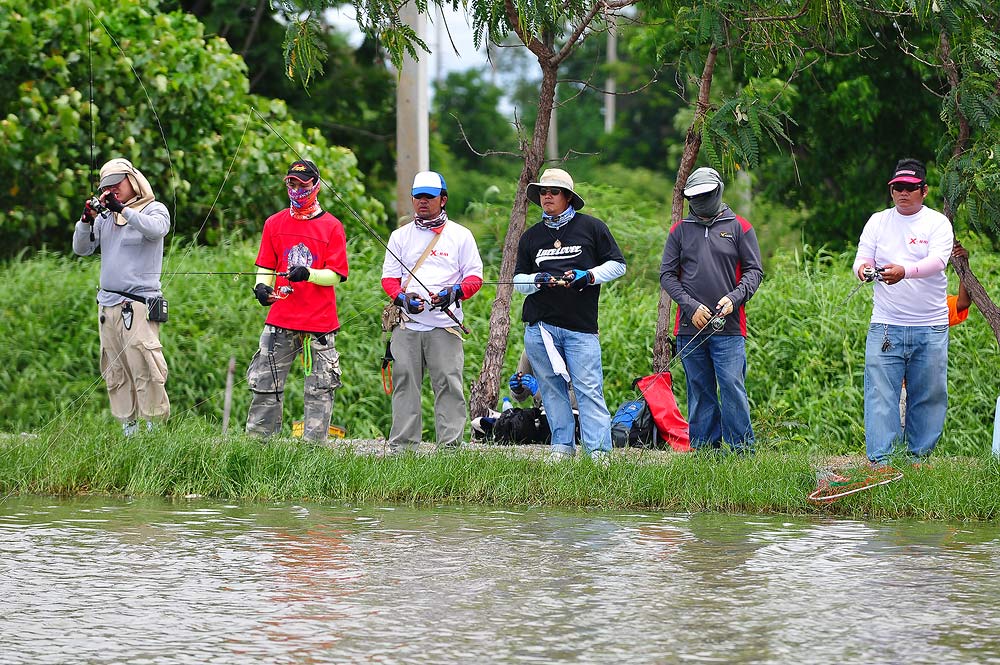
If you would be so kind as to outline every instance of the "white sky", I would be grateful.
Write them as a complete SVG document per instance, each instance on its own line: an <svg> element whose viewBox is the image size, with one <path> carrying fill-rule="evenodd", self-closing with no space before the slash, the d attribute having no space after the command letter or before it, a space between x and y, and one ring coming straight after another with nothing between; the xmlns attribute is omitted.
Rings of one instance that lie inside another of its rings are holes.
<svg viewBox="0 0 1000 665"><path fill-rule="evenodd" d="M472 31L464 13L448 11L443 16L450 32L451 40L436 12L432 23L427 27L425 40L432 52L431 54L421 54L421 60L426 59L429 75L433 80L450 72L482 66L487 63L485 51L477 52L473 44ZM338 8L328 10L326 17L332 24L351 36L350 43L355 47L359 46L363 37L357 26L355 10L352 5L344 5ZM459 52L452 48L452 41Z"/></svg>

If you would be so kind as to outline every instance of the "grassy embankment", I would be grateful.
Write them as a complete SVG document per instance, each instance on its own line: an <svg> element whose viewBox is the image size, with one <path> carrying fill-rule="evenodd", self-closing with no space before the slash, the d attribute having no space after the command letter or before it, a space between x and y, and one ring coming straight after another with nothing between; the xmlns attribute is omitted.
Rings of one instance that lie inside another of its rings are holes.
<svg viewBox="0 0 1000 665"><path fill-rule="evenodd" d="M0 302L0 432L33 432L38 440L7 439L0 448L4 491L90 491L213 494L263 498L319 497L342 500L421 499L615 506L797 510L814 481L809 465L828 456L863 453L862 399L864 340L871 304L867 288L844 303L854 282L848 271L854 255L804 249L780 252L767 260L767 278L749 306L748 385L760 456L705 465L686 457L663 465L614 465L605 480L591 481L593 470L549 471L531 461L468 453L435 459L393 461L282 447L259 448L240 440L217 440L229 356L238 359L232 429L241 430L249 399L242 376L256 345L265 313L251 296L249 277L164 275L164 289L171 302L171 320L163 330L174 416L166 432L142 444L118 443L99 376L94 297L99 261L46 253L0 265L6 295ZM918 480L941 476L941 492L927 486L919 498L907 495L908 479L865 495L899 497L882 514L991 518L996 468L986 461L998 388L996 340L975 308L968 321L952 330L949 380L950 412L933 470L913 472ZM607 400L611 409L632 395L631 379L648 373L656 311L658 261L665 235L659 212L622 206L618 191L595 187L588 190L588 208L609 221L629 262L629 273L602 291L601 322ZM345 426L350 438L378 438L389 430L390 406L381 386L379 313L385 298L378 286L383 249L343 216L350 236L351 279L337 288L342 329L337 339L345 381L335 400L335 422ZM214 248L191 248L175 238L165 272L252 270L257 243L238 242ZM504 205L475 205L463 216L476 230L489 279L495 279L506 218ZM478 377L494 290L489 284L464 307L473 334L466 343L466 381ZM144 462L156 473L126 472L120 483L108 465L144 449L170 452L172 459ZM282 475L247 481L238 459L269 468L286 453L298 461L280 473L304 478L299 490ZM973 266L985 285L996 284L1000 261L984 246L970 241ZM286 396L286 428L301 415L301 368L293 370ZM506 366L512 370L521 348L517 294ZM174 467L218 475L160 486ZM686 409L683 371L679 364L673 370L677 402ZM424 400L425 437L433 438L429 389ZM755 221L765 253L770 253L767 221ZM71 473L60 486L61 470L81 466L105 471ZM103 467L82 464L96 453ZM767 499L743 502L758 490ZM17 461L38 454L33 466ZM456 475L463 469L476 469L466 478ZM281 491L253 491L255 484Z"/></svg>
<svg viewBox="0 0 1000 665"><path fill-rule="evenodd" d="M805 500L815 485L815 458L805 453L768 451L749 458L719 457L704 454L616 456L609 468L601 469L584 460L552 466L506 449L389 457L355 453L350 449L317 448L284 438L266 445L242 435L224 438L209 433L192 421L166 431L125 440L116 433L88 426L84 432L41 432L37 438L7 437L0 441L0 491L4 495L89 493L183 497L200 496L249 501L300 501L366 503L405 502L425 503L462 502L492 505L539 505L624 510L716 511L831 515L856 518L909 518L955 520L994 520L1000 518L1000 463L988 457L972 458L940 457L927 467L907 468L903 480L818 507Z"/></svg>

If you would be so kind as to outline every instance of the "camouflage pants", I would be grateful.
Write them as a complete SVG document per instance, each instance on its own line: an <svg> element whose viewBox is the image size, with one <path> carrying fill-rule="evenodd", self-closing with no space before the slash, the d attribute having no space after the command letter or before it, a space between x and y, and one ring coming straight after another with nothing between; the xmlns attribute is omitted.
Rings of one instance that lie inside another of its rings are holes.
<svg viewBox="0 0 1000 665"><path fill-rule="evenodd" d="M247 433L266 437L280 432L282 424L283 394L287 375L296 356L303 351L303 336L310 335L312 371L304 380L304 439L316 442L327 441L332 412L334 391L342 385L338 353L335 348L335 334L327 333L324 344L313 335L265 325L256 351L247 370L247 383L253 395L246 426Z"/></svg>

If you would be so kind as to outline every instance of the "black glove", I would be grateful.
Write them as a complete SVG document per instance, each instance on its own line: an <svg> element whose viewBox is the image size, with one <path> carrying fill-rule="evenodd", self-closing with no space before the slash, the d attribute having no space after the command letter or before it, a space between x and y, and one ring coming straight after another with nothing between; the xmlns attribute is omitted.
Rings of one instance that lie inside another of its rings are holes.
<svg viewBox="0 0 1000 665"><path fill-rule="evenodd" d="M552 282L553 276L546 272L540 272L535 275L534 282L535 286L539 288L550 288L560 284L557 282Z"/></svg>
<svg viewBox="0 0 1000 665"><path fill-rule="evenodd" d="M443 309L450 306L457 301L464 299L464 294L460 285L456 284L443 289L431 297L432 306Z"/></svg>
<svg viewBox="0 0 1000 665"><path fill-rule="evenodd" d="M287 275L288 282L296 282L307 281L310 276L310 271L308 267L302 266L296 266L288 270Z"/></svg>
<svg viewBox="0 0 1000 665"><path fill-rule="evenodd" d="M424 310L424 301L417 293L404 293L402 292L395 298L394 303L401 308L406 310L409 314L418 314Z"/></svg>
<svg viewBox="0 0 1000 665"><path fill-rule="evenodd" d="M272 302L269 297L273 294L273 288L263 283L257 283L253 290L255 296L262 306L270 306Z"/></svg>
<svg viewBox="0 0 1000 665"><path fill-rule="evenodd" d="M89 200L85 204L83 212L81 216L80 221L91 224L93 224L95 220L97 215L97 211L91 206Z"/></svg>
<svg viewBox="0 0 1000 665"><path fill-rule="evenodd" d="M587 271L576 269L568 271L564 274L564 279L569 282L569 288L573 288L581 290L593 283L593 274Z"/></svg>
<svg viewBox="0 0 1000 665"><path fill-rule="evenodd" d="M125 209L123 203L119 201L113 192L108 192L108 193L104 200L104 204L111 212L120 213Z"/></svg>

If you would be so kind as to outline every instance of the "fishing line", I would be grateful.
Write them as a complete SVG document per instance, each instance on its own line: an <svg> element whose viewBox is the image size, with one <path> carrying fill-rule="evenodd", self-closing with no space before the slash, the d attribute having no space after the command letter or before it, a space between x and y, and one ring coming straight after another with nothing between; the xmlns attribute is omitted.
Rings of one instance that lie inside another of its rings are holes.
<svg viewBox="0 0 1000 665"><path fill-rule="evenodd" d="M173 212L171 216L175 223L171 225L171 233L175 229L176 221L177 197L175 179L170 150L161 121L150 96L142 80L127 54L115 38L107 26L93 10L89 9L90 14L100 23L104 30L120 53L138 82L149 105L152 114L159 130L161 138L166 149L166 158L168 163L169 175L173 198ZM171 247L173 242L172 238Z"/></svg>
<svg viewBox="0 0 1000 665"><path fill-rule="evenodd" d="M402 259L391 250L388 245L381 237L357 212L354 208L347 203L337 190L319 176L320 182L324 183L337 199L386 250L401 266L410 275L412 279L429 293L433 291L420 280L413 270L406 266ZM258 119L300 159L305 159L284 137L275 130L256 108L251 107L252 112L257 115ZM467 335L472 333L457 317L449 307L442 307L441 310Z"/></svg>
<svg viewBox="0 0 1000 665"><path fill-rule="evenodd" d="M190 256L194 250L193 241L194 243L204 230L218 202L231 175L241 150L250 126L252 116L249 112L238 144L228 167L221 185L210 208L200 226L192 238L192 244L188 250L181 258L177 264L182 265ZM202 274L200 273L186 273L174 271L161 273L170 277L188 274ZM166 257L165 262L169 265L170 259L172 255L173 245L171 245L171 253ZM285 276L281 272L278 276Z"/></svg>
<svg viewBox="0 0 1000 665"><path fill-rule="evenodd" d="M88 46L90 102L88 117L90 123L91 143L91 179L95 181L94 174L96 167L96 129L94 121L94 110L92 28L91 17L98 22L123 57L140 86L145 96L165 147L173 198L174 211L172 217L176 223L177 198L174 174L169 145L166 139L165 132L153 102L138 72L132 65L128 56L108 27L90 7L88 18ZM43 430L68 412L97 389L97 385L103 380L103 372L77 397L51 419L42 426ZM65 424L49 438L45 445L45 452L49 450L56 440L69 426L69 419ZM122 350L111 362L117 362L129 345L130 338L126 340ZM13 495L13 491L0 499L1 504ZM75 416L84 410L82 406L72 414ZM28 471L33 471L40 462L41 458ZM95 239L92 231L91 240ZM175 225L171 225L172 232Z"/></svg>

